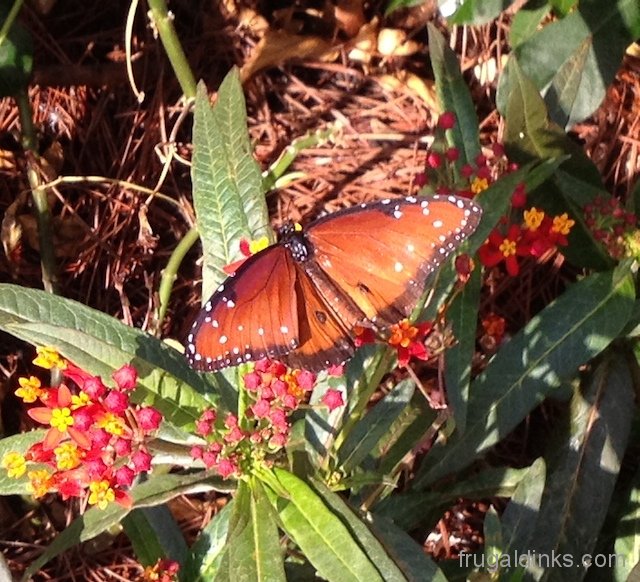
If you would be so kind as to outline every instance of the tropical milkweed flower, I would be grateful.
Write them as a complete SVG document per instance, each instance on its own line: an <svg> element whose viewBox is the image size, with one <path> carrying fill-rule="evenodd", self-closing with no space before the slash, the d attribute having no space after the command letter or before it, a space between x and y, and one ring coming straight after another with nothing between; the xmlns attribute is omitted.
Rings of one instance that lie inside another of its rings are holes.
<svg viewBox="0 0 640 582"><path fill-rule="evenodd" d="M398 357L398 364L401 366L407 366L411 358L415 358L423 360L429 359L430 355L425 346L424 339L430 334L433 329L433 322L424 322L412 325L408 319L404 319L397 324L394 324L391 328L388 343L390 346L396 349Z"/></svg>
<svg viewBox="0 0 640 582"><path fill-rule="evenodd" d="M103 509L112 501L125 505L131 504L131 498L126 490L139 473L150 470L152 457L144 444L160 425L163 415L153 407L132 405L128 394L137 385L137 372L133 366L125 365L112 374L116 387L108 388L101 380L64 359L51 348L39 348L36 362L46 368L55 367L62 371L63 382L57 387L42 387L40 380L33 376L19 380L20 388L15 392L26 404L36 404L27 410L28 416L38 423L48 427L44 438L30 447L25 454L15 451L5 454L0 464L10 477L19 478L26 472L29 480L28 489L34 496L41 497L50 491L57 492L65 499L75 497L86 499L87 503ZM47 468L27 471L30 462L46 464Z"/></svg>
<svg viewBox="0 0 640 582"><path fill-rule="evenodd" d="M530 254L530 245L524 240L522 230L517 224L512 224L509 228L506 236L501 233L499 229L494 229L490 234L487 241L478 250L478 256L483 266L492 267L504 262L509 276L517 276L519 272L519 266L518 257L523 257Z"/></svg>
<svg viewBox="0 0 640 582"><path fill-rule="evenodd" d="M291 429L290 414L304 402L314 386L316 375L306 370L290 370L281 362L263 359L256 362L252 370L242 377L247 400L243 416L239 417L230 413L221 419L213 408L204 410L196 422L196 434L205 439L207 444L194 446L191 450L191 457L203 462L206 467L214 470L224 478L239 477L247 472L253 463L270 465L277 453L288 443Z"/></svg>

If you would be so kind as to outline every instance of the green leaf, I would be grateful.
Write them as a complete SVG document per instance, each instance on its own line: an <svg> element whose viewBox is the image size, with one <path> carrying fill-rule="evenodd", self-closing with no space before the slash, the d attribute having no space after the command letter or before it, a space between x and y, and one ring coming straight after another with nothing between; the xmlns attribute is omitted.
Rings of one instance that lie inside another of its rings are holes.
<svg viewBox="0 0 640 582"><path fill-rule="evenodd" d="M0 44L0 97L14 96L27 90L32 69L33 61L33 49L31 35L19 22L13 21L7 35ZM3 25L7 14L4 6L0 15L0 19Z"/></svg>
<svg viewBox="0 0 640 582"><path fill-rule="evenodd" d="M529 0L525 5L517 11L509 28L509 43L513 50L525 41L532 37L536 32L540 23L547 16L550 11L549 3L545 0Z"/></svg>
<svg viewBox="0 0 640 582"><path fill-rule="evenodd" d="M549 3L557 15L564 16L570 12L578 3L578 0L549 0Z"/></svg>
<svg viewBox="0 0 640 582"><path fill-rule="evenodd" d="M139 377L137 388L132 398L135 402L155 405L171 421L179 426L196 421L202 409L210 405L209 401L199 394L194 388L204 392L206 385L199 374L190 369L182 355L159 340L137 329L129 327L110 316L71 300L40 291L7 284L0 284L0 329L36 345L53 347L76 365L92 374L101 376L106 383L110 382L111 374L123 365L130 363L137 369Z"/></svg>
<svg viewBox="0 0 640 582"><path fill-rule="evenodd" d="M528 470L516 489L502 516L502 526L504 545L503 553L510 556L526 554L531 546L531 541L534 535L543 492L545 487L546 467L544 460L540 458L535 461ZM515 573L517 564L502 569L502 573L507 580L510 575Z"/></svg>
<svg viewBox="0 0 640 582"><path fill-rule="evenodd" d="M215 578L215 582L286 581L284 570L283 556L279 541L278 531L269 502L265 494L262 484L256 480L252 480L250 485L245 482L240 482L234 500L234 506L229 522L229 528L224 555Z"/></svg>
<svg viewBox="0 0 640 582"><path fill-rule="evenodd" d="M314 481L314 489L333 513L341 518L371 561L375 566L385 582L402 582L407 581L400 564L395 561L388 551L354 511L340 496L330 490L322 483Z"/></svg>
<svg viewBox="0 0 640 582"><path fill-rule="evenodd" d="M460 25L464 24L477 25L485 24L498 17L501 12L509 7L513 0L465 0L462 4L451 17L447 19L449 25L456 24Z"/></svg>
<svg viewBox="0 0 640 582"><path fill-rule="evenodd" d="M415 391L415 383L411 380L403 380L395 388L373 407L358 423L343 442L338 451L339 465L348 473L357 467L371 452L376 445L389 431L394 422L407 407Z"/></svg>
<svg viewBox="0 0 640 582"><path fill-rule="evenodd" d="M262 186L262 178L259 166L253 157L248 132L244 97L238 71L235 67L226 77L219 89L216 104L211 108L204 84L200 82L196 99L193 131L194 149L192 167L193 196L198 226L203 248L203 281L202 290L203 304L226 276L222 268L239 258L239 242L242 237L253 239L263 236L271 236L267 209Z"/></svg>
<svg viewBox="0 0 640 582"><path fill-rule="evenodd" d="M483 527L485 543L484 544L485 564L499 564L499 559L502 553L503 545L502 527L497 513L494 507L490 506L485 516Z"/></svg>
<svg viewBox="0 0 640 582"><path fill-rule="evenodd" d="M45 429L40 429L14 435L0 440L0 462L6 453L14 451L24 455L31 446L37 442L42 441L46 433ZM19 478L9 478L6 470L0 467L0 495L5 495L16 494L20 495L27 494L27 485L29 481L26 474ZM27 471L37 468L44 468L44 464L36 467L30 463L27 466Z"/></svg>
<svg viewBox="0 0 640 582"><path fill-rule="evenodd" d="M131 512L123 519L122 524L138 559L143 566L152 566L161 558L168 558L184 565L187 555L188 549L183 535L171 512L166 505L136 509Z"/></svg>
<svg viewBox="0 0 640 582"><path fill-rule="evenodd" d="M448 402L452 410L456 428L460 433L464 432L467 419L467 410L471 377L471 365L475 349L478 312L482 279L481 270L476 268L462 290L453 300L447 310L447 320L450 325L456 344L445 352L445 383Z"/></svg>
<svg viewBox="0 0 640 582"><path fill-rule="evenodd" d="M183 579L192 582L202 582L213 580L218 572L225 552L230 519L233 509L234 502L232 498L213 518L201 532L191 549L191 553L183 570Z"/></svg>
<svg viewBox="0 0 640 582"><path fill-rule="evenodd" d="M509 157L520 163L553 158L565 158L561 168L592 186L602 188L602 180L598 170L579 145L572 141L558 125L548 119L547 109L532 82L521 68L518 60L512 58L509 62L509 100L506 106L505 144Z"/></svg>
<svg viewBox="0 0 640 582"><path fill-rule="evenodd" d="M448 582L446 578L438 566L408 534L402 530L392 521L371 513L368 517L372 531L386 550L388 554L402 570L407 580L411 582L421 582L427 580L431 582Z"/></svg>
<svg viewBox="0 0 640 582"><path fill-rule="evenodd" d="M58 535L42 554L35 560L31 564L22 577L26 580L50 560L70 548L80 543L91 539L121 522L132 509L143 507L152 507L166 502L180 495L210 490L214 489L223 492L228 492L232 489L230 484L221 480L213 471L200 471L195 473L151 475L147 481L136 486L130 491L134 501L132 507L126 508L114 503L103 510L93 507L77 518L62 532Z"/></svg>
<svg viewBox="0 0 640 582"><path fill-rule="evenodd" d="M529 549L543 555L572 556L574 567L562 569L562 577L548 571L548 578L567 580L582 580L586 572L581 560L582 556L593 552L610 503L627 443L635 408L632 377L624 356L615 350L609 350L591 375L575 393L571 405L568 433L563 439L565 447L553 451L554 461L546 484L536 530Z"/></svg>
<svg viewBox="0 0 640 582"><path fill-rule="evenodd" d="M372 453L373 459L378 461L378 469L382 475L388 475L394 473L406 457L424 437L430 426L437 420L437 412L430 407L421 392L417 392L414 396L410 404L404 409L390 428L386 438L380 441Z"/></svg>
<svg viewBox="0 0 640 582"><path fill-rule="evenodd" d="M429 50L436 83L436 90L442 110L456 113L456 125L447 132L449 142L460 151L459 167L467 163L472 163L480 151L478 131L478 119L475 111L475 107L466 82L462 76L457 56L449 47L442 35L432 23L427 24L429 36Z"/></svg>
<svg viewBox="0 0 640 582"><path fill-rule="evenodd" d="M634 284L627 265L622 265L618 270L593 275L575 284L537 315L498 352L484 372L472 383L467 429L464 435L456 436L445 445L438 445L431 450L414 483L417 488L423 487L443 476L463 468L482 452L503 438L524 419L527 414L564 380L574 375L580 366L599 354L617 335L625 325L633 310Z"/></svg>
<svg viewBox="0 0 640 582"><path fill-rule="evenodd" d="M279 497L274 491L266 490L271 502L278 514L283 529L301 549L304 554L317 570L319 575L332 582L358 582L365 580L372 582L383 580L375 566L339 517L332 512L311 488L296 476L281 469L275 469L274 473L278 481L278 486L286 493L287 497Z"/></svg>
<svg viewBox="0 0 640 582"><path fill-rule="evenodd" d="M450 485L442 491L412 492L397 494L381 501L373 508L376 514L392 520L404 530L411 530L421 526L432 527L446 507L450 507L458 499L462 497L469 499L481 499L494 496L511 497L527 474L528 469L492 468Z"/></svg>
<svg viewBox="0 0 640 582"><path fill-rule="evenodd" d="M543 91L552 117L556 123L567 128L591 115L600 104L620 65L626 47L640 35L640 7L637 0L590 0L581 2L578 8L562 19L549 24L528 40L520 44L514 52L526 75L531 78L538 90ZM497 97L499 109L504 112L506 103L504 94L508 81L506 76L500 83Z"/></svg>

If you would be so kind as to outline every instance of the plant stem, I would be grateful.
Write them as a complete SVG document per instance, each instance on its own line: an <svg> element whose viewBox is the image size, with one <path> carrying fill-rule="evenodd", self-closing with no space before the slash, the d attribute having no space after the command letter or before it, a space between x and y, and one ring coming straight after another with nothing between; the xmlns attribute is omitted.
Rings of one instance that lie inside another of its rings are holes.
<svg viewBox="0 0 640 582"><path fill-rule="evenodd" d="M151 19L156 29L184 94L187 99L191 99L195 98L196 92L196 82L181 45L173 25L173 16L168 10L165 0L148 0L151 15Z"/></svg>
<svg viewBox="0 0 640 582"><path fill-rule="evenodd" d="M341 130L341 126L336 123L324 129L312 131L293 140L290 145L286 147L278 158L262 175L263 186L263 190L267 192L277 187L284 186L278 182L285 172L301 151L321 144L327 141L333 141Z"/></svg>
<svg viewBox="0 0 640 582"><path fill-rule="evenodd" d="M0 45L4 42L12 25L16 18L23 4L23 0L15 0L13 5L7 17L0 30Z"/></svg>
<svg viewBox="0 0 640 582"><path fill-rule="evenodd" d="M42 187L42 181L37 167L39 156L37 149L37 137L32 118L32 113L26 89L20 91L15 97L18 106L22 131L22 144L27 153L27 177L31 188L38 228L38 236L43 285L45 290L50 293L56 293L57 279L57 266L55 256L51 212L49 207L46 189Z"/></svg>
<svg viewBox="0 0 640 582"><path fill-rule="evenodd" d="M172 288L177 276L177 272L186 254L198 239L199 235L197 228L191 228L177 245L170 257L166 267L163 271L159 288L159 306L158 315L155 327L156 331L160 330L162 322L166 314L171 294Z"/></svg>

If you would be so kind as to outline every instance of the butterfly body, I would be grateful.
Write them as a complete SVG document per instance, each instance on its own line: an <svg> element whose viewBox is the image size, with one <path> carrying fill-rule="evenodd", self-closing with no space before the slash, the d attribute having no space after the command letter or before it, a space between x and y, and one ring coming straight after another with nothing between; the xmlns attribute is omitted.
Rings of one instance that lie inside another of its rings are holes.
<svg viewBox="0 0 640 582"><path fill-rule="evenodd" d="M317 371L346 360L354 354L354 328L359 324L380 331L410 314L424 290L425 280L478 225L481 209L471 201L451 196L435 196L430 198L408 198L367 204L328 215L314 222L304 231L299 231L289 222L279 230L278 242L247 259L233 276L227 279L204 305L187 338L186 357L195 369L214 370L264 358L279 359L291 366Z"/></svg>

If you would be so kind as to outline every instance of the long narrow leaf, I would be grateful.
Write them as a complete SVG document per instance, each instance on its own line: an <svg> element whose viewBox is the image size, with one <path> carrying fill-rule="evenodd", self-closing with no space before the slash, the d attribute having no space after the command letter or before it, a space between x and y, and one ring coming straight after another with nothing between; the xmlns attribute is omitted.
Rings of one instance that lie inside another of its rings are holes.
<svg viewBox="0 0 640 582"><path fill-rule="evenodd" d="M193 136L194 150L192 165L193 196L198 226L203 248L203 303L210 296L214 289L227 276L222 272L223 267L238 258L239 242L242 237L254 238L270 234L267 209L262 188L262 178L259 166L253 157L247 129L247 122L244 97L237 69L233 68L219 88L216 104L211 108L203 83L199 85L196 99Z"/></svg>
<svg viewBox="0 0 640 582"><path fill-rule="evenodd" d="M332 582L382 582L382 578L375 566L359 545L341 519L325 505L321 498L303 481L287 471L276 469L274 473L282 490L287 493L287 498L281 497L274 492L269 493L270 500L278 514L283 528L298 545L321 576Z"/></svg>
<svg viewBox="0 0 640 582"><path fill-rule="evenodd" d="M534 564L529 564L529 570L537 579L571 581L582 580L586 572L586 564L581 561L583 555L592 554L612 496L626 446L634 413L634 392L631 374L627 363L621 354L608 353L581 390L576 391L571 404L569 433L564 440L565 446L559 451L554 451L557 461L550 473L544 493L536 531L532 538L531 550L541 555L572 556L574 568L549 568L543 572Z"/></svg>
<svg viewBox="0 0 640 582"><path fill-rule="evenodd" d="M269 502L259 481L253 479L251 483L241 482L234 499L234 507L230 519L225 551L215 578L215 582L285 582L285 577L282 551L280 546L277 528Z"/></svg>
<svg viewBox="0 0 640 582"><path fill-rule="evenodd" d="M428 26L429 38L429 49L436 82L436 88L440 103L444 111L455 112L457 121L455 127L451 130L452 144L460 150L460 164L471 163L480 152L480 147L478 133L478 121L473 102L467 85L462 76L457 56L447 45L444 38L434 25L429 22Z"/></svg>
<svg viewBox="0 0 640 582"><path fill-rule="evenodd" d="M467 466L479 454L508 434L549 393L560 385L561 381L575 374L579 366L599 354L617 335L625 325L632 312L634 300L634 284L625 264L619 270L593 275L575 284L534 318L500 350L486 369L472 384L467 431L445 445L434 447L415 481L416 488L424 487L437 479Z"/></svg>

